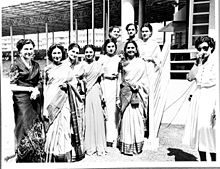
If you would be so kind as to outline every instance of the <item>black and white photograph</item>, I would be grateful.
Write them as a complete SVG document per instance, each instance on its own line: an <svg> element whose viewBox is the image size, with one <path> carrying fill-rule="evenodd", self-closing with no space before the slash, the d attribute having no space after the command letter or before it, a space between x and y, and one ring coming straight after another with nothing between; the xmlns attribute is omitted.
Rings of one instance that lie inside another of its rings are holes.
<svg viewBox="0 0 220 169"><path fill-rule="evenodd" d="M48 169L79 168L214 168L220 167L220 112L219 108L220 50L220 0L214 0L7 0L0 2L1 11L0 70L1 88L0 92L1 146L1 165L2 169L21 168L44 168Z"/></svg>

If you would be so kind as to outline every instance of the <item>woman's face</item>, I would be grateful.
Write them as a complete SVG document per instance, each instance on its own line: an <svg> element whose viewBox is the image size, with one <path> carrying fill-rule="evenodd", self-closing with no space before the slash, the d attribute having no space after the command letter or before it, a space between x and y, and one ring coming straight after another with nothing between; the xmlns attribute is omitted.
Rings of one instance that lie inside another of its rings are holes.
<svg viewBox="0 0 220 169"><path fill-rule="evenodd" d="M111 42L107 44L106 49L107 54L111 56L112 55L115 53L116 49L116 47L114 43L112 42Z"/></svg>
<svg viewBox="0 0 220 169"><path fill-rule="evenodd" d="M56 47L56 48L53 49L52 54L52 58L55 63L60 63L62 59L62 53L61 49L60 49Z"/></svg>
<svg viewBox="0 0 220 169"><path fill-rule="evenodd" d="M203 57L201 58L206 57L207 57L211 54L212 48L210 47L209 46L207 42L204 42L199 45L197 51L198 49L198 57Z"/></svg>
<svg viewBox="0 0 220 169"><path fill-rule="evenodd" d="M128 32L129 37L134 37L136 33L137 33L134 25L130 25L128 28L127 32Z"/></svg>
<svg viewBox="0 0 220 169"><path fill-rule="evenodd" d="M31 43L29 44L25 44L21 50L20 51L20 56L24 57L26 59L32 59L34 56L34 48L32 44Z"/></svg>
<svg viewBox="0 0 220 169"><path fill-rule="evenodd" d="M68 51L68 55L71 60L72 58L72 61L75 61L78 56L79 52L79 48L78 47L74 47Z"/></svg>
<svg viewBox="0 0 220 169"><path fill-rule="evenodd" d="M148 27L143 27L141 30L142 39L145 40L147 40L151 37L152 33L149 29Z"/></svg>
<svg viewBox="0 0 220 169"><path fill-rule="evenodd" d="M110 34L111 38L116 39L118 39L120 35L120 29L118 28L113 28L112 32L110 32Z"/></svg>
<svg viewBox="0 0 220 169"><path fill-rule="evenodd" d="M125 51L127 54L129 58L129 59L133 59L135 56L137 52L137 50L134 44L132 43L128 43L127 48L126 46L126 51Z"/></svg>
<svg viewBox="0 0 220 169"><path fill-rule="evenodd" d="M88 47L87 49L86 47L85 54L85 58L88 60L93 60L94 56L94 52L92 48Z"/></svg>

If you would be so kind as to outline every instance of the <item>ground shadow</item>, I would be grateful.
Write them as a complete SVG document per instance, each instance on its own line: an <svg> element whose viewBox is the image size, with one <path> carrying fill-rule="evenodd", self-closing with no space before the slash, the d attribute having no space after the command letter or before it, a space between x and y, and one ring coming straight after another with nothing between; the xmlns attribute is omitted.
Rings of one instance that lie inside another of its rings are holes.
<svg viewBox="0 0 220 169"><path fill-rule="evenodd" d="M175 161L197 161L197 158L193 155L183 151L183 150L175 148L168 148L167 150L170 152L166 154L169 156L175 156Z"/></svg>

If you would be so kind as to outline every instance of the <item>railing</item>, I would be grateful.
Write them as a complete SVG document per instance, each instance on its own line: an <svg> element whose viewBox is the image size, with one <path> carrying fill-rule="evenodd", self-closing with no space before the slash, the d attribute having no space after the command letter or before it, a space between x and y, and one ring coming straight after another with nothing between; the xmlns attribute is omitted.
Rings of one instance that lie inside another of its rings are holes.
<svg viewBox="0 0 220 169"><path fill-rule="evenodd" d="M149 106L149 128L150 132L149 134L149 138L155 138L157 137L161 121L163 115L163 111L165 106L167 94L167 90L170 78L170 43L168 42L166 42L163 47L161 54L161 56L163 59L161 65L161 67L157 72L155 80L151 85L150 87Z"/></svg>

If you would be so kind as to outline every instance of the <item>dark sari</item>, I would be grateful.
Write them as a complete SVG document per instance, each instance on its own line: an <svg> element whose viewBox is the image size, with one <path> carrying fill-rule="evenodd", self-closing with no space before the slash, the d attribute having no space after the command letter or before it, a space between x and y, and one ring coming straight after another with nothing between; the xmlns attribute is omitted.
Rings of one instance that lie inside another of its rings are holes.
<svg viewBox="0 0 220 169"><path fill-rule="evenodd" d="M31 92L23 91L13 91L13 99L14 103L13 105L14 109L15 125L15 130L16 146L17 162L44 162L44 144L45 140L44 135L44 127L41 116L41 97L39 97L35 100L30 99ZM42 91L41 77L40 72L40 68L38 63L32 60L32 68L28 69L24 64L19 56L15 61L13 65L11 65L9 74L11 79L11 84L17 84L18 86L33 87L38 87L39 91Z"/></svg>

